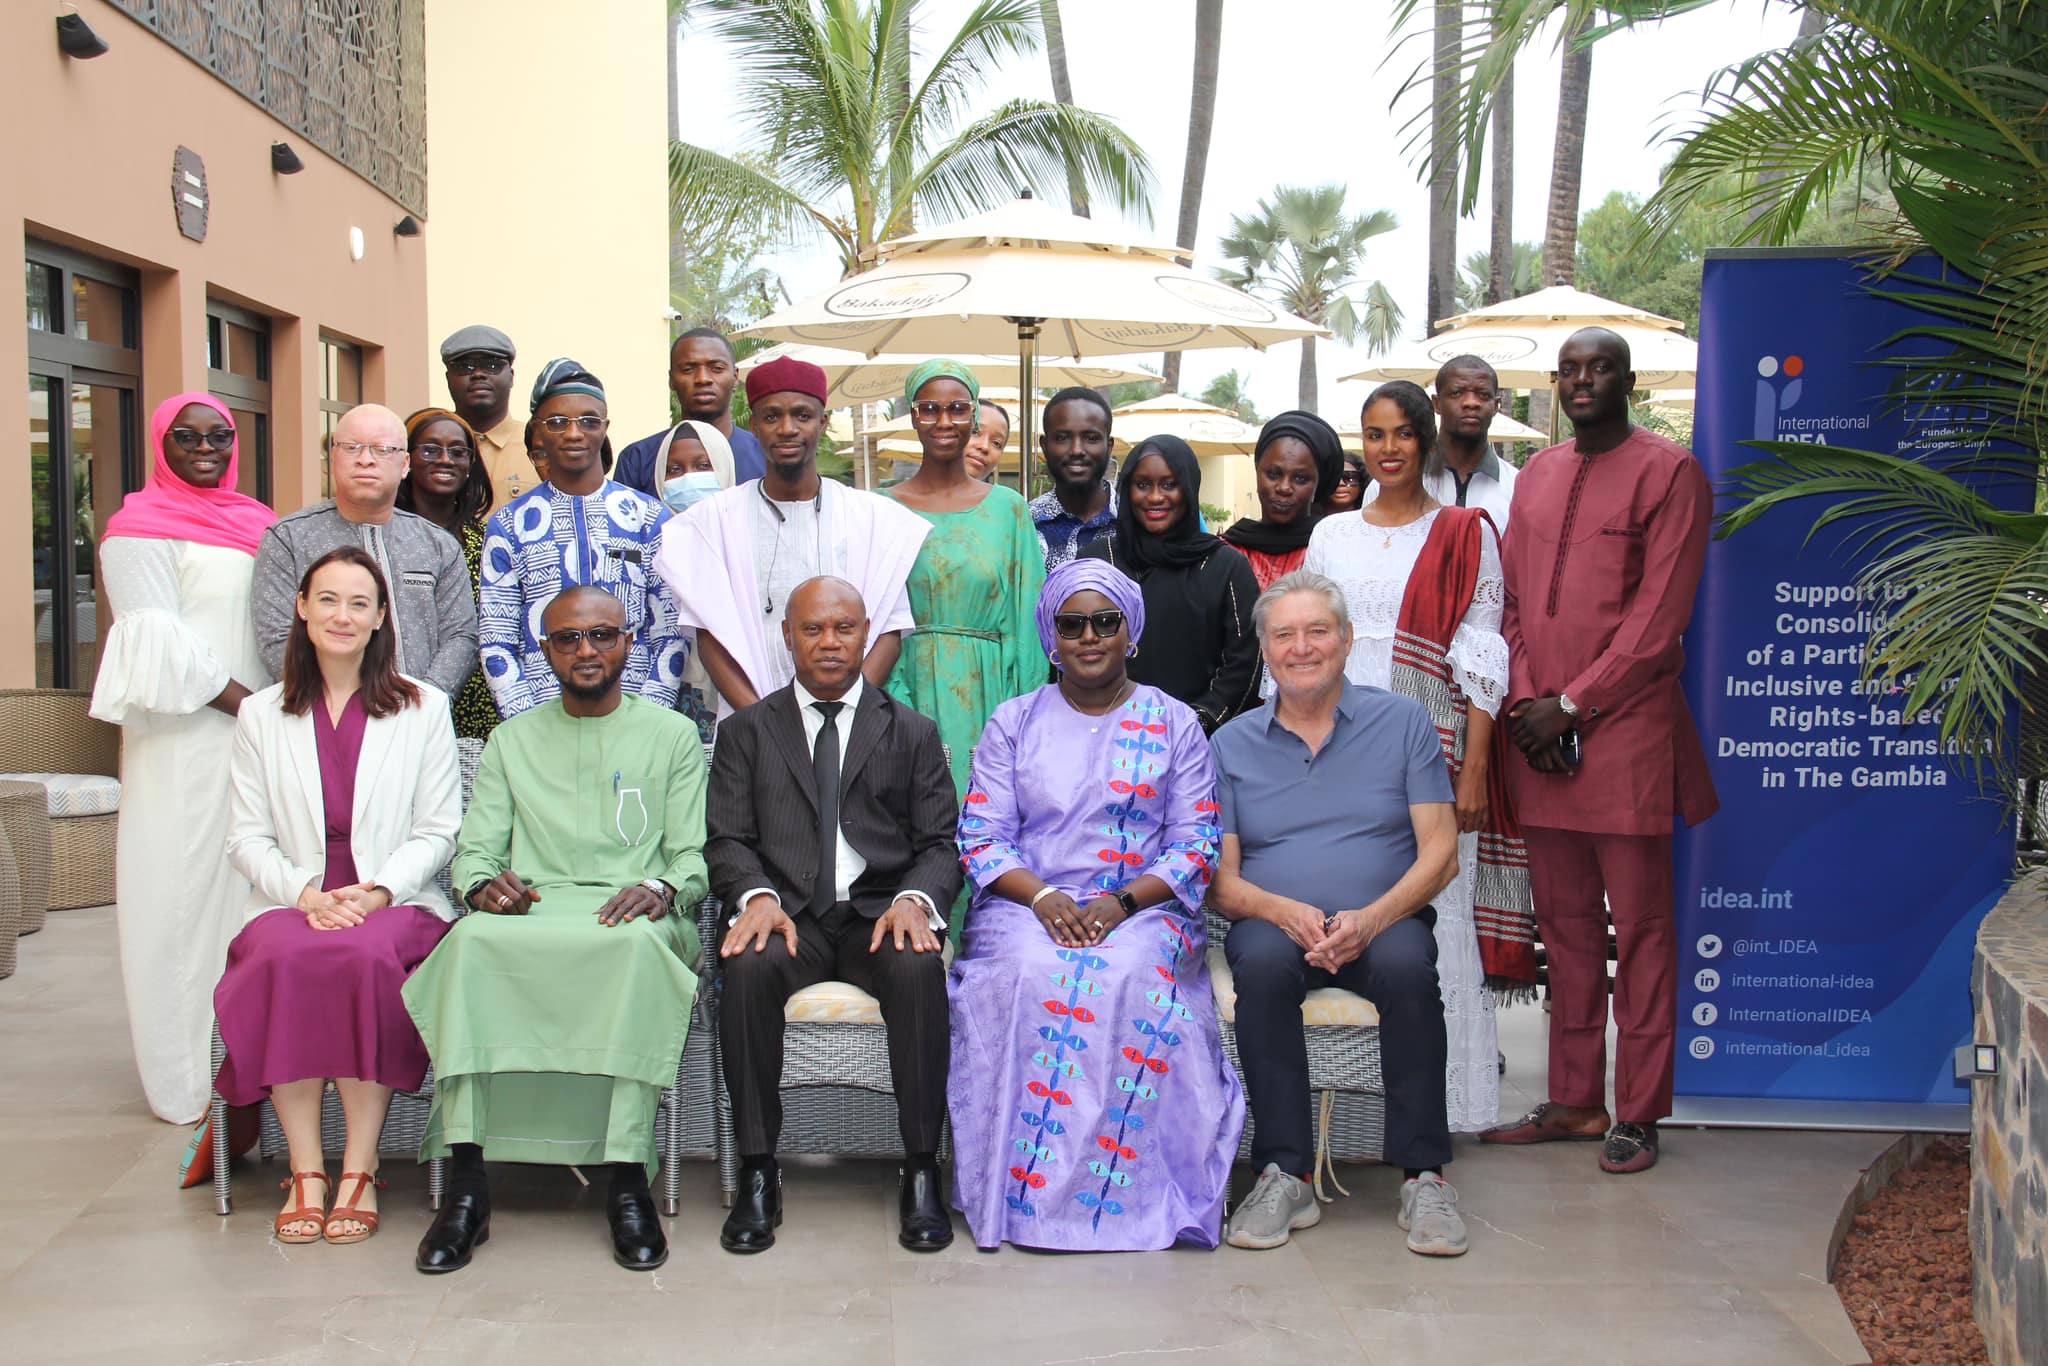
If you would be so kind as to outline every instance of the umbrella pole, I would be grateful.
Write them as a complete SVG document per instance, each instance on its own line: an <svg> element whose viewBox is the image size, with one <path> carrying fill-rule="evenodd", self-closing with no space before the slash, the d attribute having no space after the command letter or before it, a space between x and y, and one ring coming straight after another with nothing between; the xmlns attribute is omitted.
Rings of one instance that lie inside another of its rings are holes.
<svg viewBox="0 0 2048 1366"><path fill-rule="evenodd" d="M1032 459L1034 448L1034 432L1035 346L1043 319L1018 317L1009 319L1017 325L1019 348L1019 399L1021 411L1020 459L1019 482L1021 493L1028 503L1032 496Z"/></svg>

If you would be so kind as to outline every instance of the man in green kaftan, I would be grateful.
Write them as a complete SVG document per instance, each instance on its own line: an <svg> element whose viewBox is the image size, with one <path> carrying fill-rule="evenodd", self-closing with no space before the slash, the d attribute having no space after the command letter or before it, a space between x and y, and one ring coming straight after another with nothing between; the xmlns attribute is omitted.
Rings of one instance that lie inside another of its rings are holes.
<svg viewBox="0 0 2048 1366"><path fill-rule="evenodd" d="M459 1269L490 1233L484 1160L611 1168L607 1211L617 1262L633 1270L657 1268L669 1253L648 1185L659 1097L676 1076L697 984L698 936L687 913L705 895L705 765L696 728L686 717L620 690L631 641L621 604L601 588L577 586L552 599L543 616L543 646L561 697L500 724L485 750L453 864L453 882L471 909L411 978L403 995L433 1059L436 1089L421 1158L450 1158L447 1198L420 1244L416 1266L429 1274Z"/></svg>

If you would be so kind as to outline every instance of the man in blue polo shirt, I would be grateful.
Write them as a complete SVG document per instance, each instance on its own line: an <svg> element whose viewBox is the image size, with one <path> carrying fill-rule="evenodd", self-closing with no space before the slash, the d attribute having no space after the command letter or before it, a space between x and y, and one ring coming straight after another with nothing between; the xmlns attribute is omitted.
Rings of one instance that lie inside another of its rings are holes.
<svg viewBox="0 0 2048 1366"><path fill-rule="evenodd" d="M1345 680L1352 630L1342 588L1324 575L1299 571L1277 580L1256 602L1252 616L1277 690L1266 707L1239 716L1214 734L1223 843L1211 901L1233 924L1225 946L1236 990L1236 1033L1254 1127L1252 1160L1258 1183L1228 1219L1225 1239L1235 1247L1274 1248L1321 1217L1309 1180L1315 1162L1302 1005L1307 990L1335 986L1367 996L1377 1008L1386 1104L1383 1161L1405 1169L1398 1221L1411 1251L1455 1257L1467 1248L1466 1232L1441 1168L1452 1158L1445 1099L1446 1041L1431 901L1459 872L1453 792L1434 724L1421 702Z"/></svg>
<svg viewBox="0 0 2048 1366"><path fill-rule="evenodd" d="M733 455L735 485L760 478L765 471L765 457L758 439L748 430L736 427L730 407L737 374L734 351L728 339L714 328L702 327L683 332L671 345L669 383L684 418L709 423L728 439ZM670 426L630 444L620 455L611 476L614 481L661 499L664 458L674 429Z"/></svg>

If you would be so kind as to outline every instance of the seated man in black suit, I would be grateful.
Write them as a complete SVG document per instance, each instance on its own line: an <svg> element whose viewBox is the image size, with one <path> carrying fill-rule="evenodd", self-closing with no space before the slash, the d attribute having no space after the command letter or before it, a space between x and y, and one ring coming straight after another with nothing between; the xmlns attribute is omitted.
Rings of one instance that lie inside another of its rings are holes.
<svg viewBox="0 0 2048 1366"><path fill-rule="evenodd" d="M845 981L876 996L884 1018L905 1153L899 1241L913 1251L938 1251L953 1239L936 1157L944 1111L949 1050L941 907L950 907L963 881L955 843L958 801L934 723L861 680L867 630L866 609L852 584L820 576L795 588L782 627L795 664L795 681L725 719L718 728L710 786L706 853L713 893L733 912L721 944L720 1039L742 1165L737 1198L720 1236L727 1251L752 1254L772 1246L781 1215L780 1180L774 1156L783 1115L779 1096L786 1002L796 991L829 980Z"/></svg>

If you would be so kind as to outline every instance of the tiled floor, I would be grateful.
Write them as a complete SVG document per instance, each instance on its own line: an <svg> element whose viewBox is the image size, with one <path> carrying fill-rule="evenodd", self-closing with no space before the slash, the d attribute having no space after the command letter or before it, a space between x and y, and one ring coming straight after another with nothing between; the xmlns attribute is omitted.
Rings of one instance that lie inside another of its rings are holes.
<svg viewBox="0 0 2048 1366"><path fill-rule="evenodd" d="M11 1362L544 1362L945 1363L949 1366L1077 1362L1356 1363L1839 1363L1866 1359L1822 1272L1825 1242L1846 1190L1888 1139L1875 1135L1675 1130L1658 1169L1636 1178L1602 1177L1587 1144L1504 1151L1461 1141L1452 1173L1471 1232L1471 1253L1451 1262L1409 1255L1392 1221L1399 1173L1371 1167L1341 1171L1353 1195L1328 1207L1323 1223L1280 1250L1093 1256L974 1251L964 1234L946 1254L914 1257L894 1244L893 1168L884 1162L789 1166L787 1221L772 1252L744 1260L719 1251L715 1171L693 1165L665 1269L637 1276L610 1263L599 1196L560 1170L501 1171L495 1188L493 1239L464 1273L429 1280L410 1269L411 1248L427 1222L422 1174L393 1163L383 1232L360 1247L280 1247L268 1237L280 1164L238 1172L236 1214L217 1218L208 1190L176 1191L172 1178L187 1136L149 1117L132 1074L109 910L55 913L46 931L22 943L19 975L0 984L0 1360ZM1503 1017L1508 1114L1542 1093L1544 1016L1524 1008Z"/></svg>

